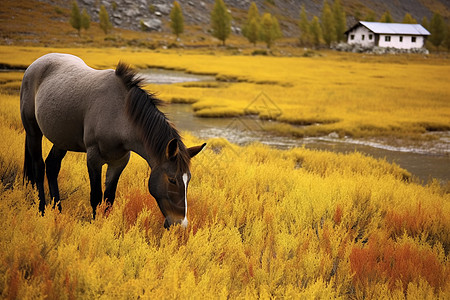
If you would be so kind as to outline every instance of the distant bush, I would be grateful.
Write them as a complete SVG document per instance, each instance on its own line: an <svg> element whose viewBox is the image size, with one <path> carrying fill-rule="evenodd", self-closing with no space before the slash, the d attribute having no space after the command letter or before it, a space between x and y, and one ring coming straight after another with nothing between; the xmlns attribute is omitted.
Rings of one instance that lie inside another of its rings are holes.
<svg viewBox="0 0 450 300"><path fill-rule="evenodd" d="M65 13L63 9L59 7L55 7L55 11L57 14L64 15Z"/></svg>
<svg viewBox="0 0 450 300"><path fill-rule="evenodd" d="M114 36L106 36L104 39L104 41L113 41L113 42L117 41L117 38Z"/></svg>
<svg viewBox="0 0 450 300"><path fill-rule="evenodd" d="M140 20L140 27L142 31L146 31L147 30L147 26L145 25L143 20Z"/></svg>
<svg viewBox="0 0 450 300"><path fill-rule="evenodd" d="M301 55L304 57L308 57L323 56L320 53L312 50L308 50L306 51Z"/></svg>
<svg viewBox="0 0 450 300"><path fill-rule="evenodd" d="M252 51L251 55L252 54L253 56L257 55L261 55L266 56L268 55L268 51L266 50L260 49L259 49Z"/></svg>

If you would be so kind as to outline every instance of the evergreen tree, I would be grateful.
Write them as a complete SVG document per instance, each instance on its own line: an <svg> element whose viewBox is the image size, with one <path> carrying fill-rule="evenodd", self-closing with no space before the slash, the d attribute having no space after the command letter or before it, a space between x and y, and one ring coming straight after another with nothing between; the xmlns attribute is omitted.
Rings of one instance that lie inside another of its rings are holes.
<svg viewBox="0 0 450 300"><path fill-rule="evenodd" d="M265 13L262 18L261 23L261 36L262 40L266 43L267 47L270 48L275 40L280 37L282 36L278 21L276 18L269 13Z"/></svg>
<svg viewBox="0 0 450 300"><path fill-rule="evenodd" d="M360 10L358 8L357 10L353 12L353 17L358 21L362 20L362 14Z"/></svg>
<svg viewBox="0 0 450 300"><path fill-rule="evenodd" d="M376 15L374 11L373 10L369 10L369 11L364 19L365 21L370 22L375 22L376 20Z"/></svg>
<svg viewBox="0 0 450 300"><path fill-rule="evenodd" d="M211 14L212 35L222 41L223 45L225 45L225 41L229 36L231 32L231 20L232 18L223 0L216 0Z"/></svg>
<svg viewBox="0 0 450 300"><path fill-rule="evenodd" d="M78 5L76 1L73 1L72 4L71 14L70 19L70 23L72 27L78 31L78 35L81 36L81 30L82 26L81 21L81 16L80 11Z"/></svg>
<svg viewBox="0 0 450 300"><path fill-rule="evenodd" d="M260 22L260 15L257 7L255 3L256 2L252 2L250 6L248 11L247 18L244 25L243 26L242 32L243 34L249 41L253 43L253 42L249 40L254 36L254 32L253 32L255 28L255 23L259 26ZM253 20L257 21L255 22L251 25L252 21ZM252 36L250 37L250 39L248 35Z"/></svg>
<svg viewBox="0 0 450 300"><path fill-rule="evenodd" d="M393 23L393 19L389 11L386 11L382 16L380 19L380 22L387 23Z"/></svg>
<svg viewBox="0 0 450 300"><path fill-rule="evenodd" d="M84 8L81 15L81 27L87 31L90 27L90 17L85 8Z"/></svg>
<svg viewBox="0 0 450 300"><path fill-rule="evenodd" d="M326 44L326 45L330 46L332 42L336 40L336 33L333 16L332 12L329 6L327 1L324 1L324 4L322 10L321 22L322 32L323 38Z"/></svg>
<svg viewBox="0 0 450 300"><path fill-rule="evenodd" d="M112 25L109 19L109 15L104 5L101 5L99 13L100 24L100 28L103 30L106 35L112 27Z"/></svg>
<svg viewBox="0 0 450 300"><path fill-rule="evenodd" d="M422 20L421 25L428 30L429 28L429 24L428 20L426 16L424 16Z"/></svg>
<svg viewBox="0 0 450 300"><path fill-rule="evenodd" d="M446 47L447 51L450 51L450 23L448 23L446 27L446 33L442 44L443 44L444 47Z"/></svg>
<svg viewBox="0 0 450 300"><path fill-rule="evenodd" d="M317 47L320 45L322 37L322 33L320 24L319 20L317 16L314 16L311 22L310 27L310 31L312 39L313 44Z"/></svg>
<svg viewBox="0 0 450 300"><path fill-rule="evenodd" d="M173 7L170 13L170 24L172 31L172 33L176 35L176 36L178 40L180 34L183 33L184 29L184 19L182 11L180 6L178 2L174 0L173 4Z"/></svg>
<svg viewBox="0 0 450 300"><path fill-rule="evenodd" d="M274 40L278 39L283 37L283 34L280 27L278 20L275 16L272 16L273 30L273 34Z"/></svg>
<svg viewBox="0 0 450 300"><path fill-rule="evenodd" d="M312 42L311 41L310 24L309 23L304 5L302 5L300 16L299 26L300 32L300 44L303 45L308 45Z"/></svg>
<svg viewBox="0 0 450 300"><path fill-rule="evenodd" d="M402 23L409 24L417 24L417 21L410 15L412 14L406 13L403 19Z"/></svg>
<svg viewBox="0 0 450 300"><path fill-rule="evenodd" d="M345 40L346 22L346 16L341 4L339 0L335 0L333 4L332 10L334 18L335 27L336 35L336 42L340 42Z"/></svg>
<svg viewBox="0 0 450 300"><path fill-rule="evenodd" d="M254 44L254 46L256 46L256 42L259 40L260 34L260 25L257 19L255 18L253 18L248 25L246 33L246 37L248 40L250 42Z"/></svg>
<svg viewBox="0 0 450 300"><path fill-rule="evenodd" d="M429 40L434 46L439 47L442 43L445 37L445 24L440 14L436 13L434 13L429 25L429 30L431 34L429 37Z"/></svg>

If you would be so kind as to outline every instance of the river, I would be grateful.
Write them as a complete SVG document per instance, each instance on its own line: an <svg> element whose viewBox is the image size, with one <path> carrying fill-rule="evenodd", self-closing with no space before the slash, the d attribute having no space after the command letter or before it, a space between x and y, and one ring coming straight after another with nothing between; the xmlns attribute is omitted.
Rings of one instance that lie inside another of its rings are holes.
<svg viewBox="0 0 450 300"><path fill-rule="evenodd" d="M235 144L243 145L257 141L281 149L288 149L294 147L304 147L309 149L324 150L342 153L347 153L357 151L375 158L385 159L390 162L394 162L411 173L425 183L433 177L444 183L450 180L450 132L439 133L439 138L426 144L411 146L394 146L375 140L361 140L349 138L340 138L333 134L323 137L298 138L280 135L261 130L262 121L252 117L228 118L195 118L191 105L185 104L172 104L162 108L179 130L186 130L203 139L218 137L223 137ZM196 75L178 71L156 69L146 70L144 76L153 83L162 84L169 84L178 82L201 81L209 81L214 80L213 76Z"/></svg>

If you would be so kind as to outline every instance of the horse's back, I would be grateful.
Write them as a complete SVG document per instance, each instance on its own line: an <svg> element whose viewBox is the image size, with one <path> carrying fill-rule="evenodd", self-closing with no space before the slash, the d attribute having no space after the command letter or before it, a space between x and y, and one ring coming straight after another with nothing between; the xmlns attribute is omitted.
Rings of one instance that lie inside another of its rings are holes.
<svg viewBox="0 0 450 300"><path fill-rule="evenodd" d="M59 148L74 151L86 151L85 138L85 131L92 127L98 117L106 98L114 98L113 94L117 94L120 87L113 70L95 70L89 67L78 57L66 54L48 54L36 60L25 72L22 86L21 99L21 106L22 118L29 119L34 117L42 133Z"/></svg>
<svg viewBox="0 0 450 300"><path fill-rule="evenodd" d="M48 75L52 74L53 70L58 66L60 61L66 59L76 62L74 61L80 60L75 63L80 63L81 59L71 55L60 54L56 53L52 53L43 56L34 61L26 70L23 77L20 94L20 108L22 120L26 129L29 133L36 131L36 120L35 111L36 113L36 107L35 98L42 82L45 82Z"/></svg>

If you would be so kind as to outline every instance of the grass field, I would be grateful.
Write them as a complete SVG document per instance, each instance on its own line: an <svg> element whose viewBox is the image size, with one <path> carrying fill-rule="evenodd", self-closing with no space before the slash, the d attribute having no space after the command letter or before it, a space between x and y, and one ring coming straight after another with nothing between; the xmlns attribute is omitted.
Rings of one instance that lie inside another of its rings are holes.
<svg viewBox="0 0 450 300"><path fill-rule="evenodd" d="M258 144L239 147L219 138L209 140L207 148L195 158L191 169L193 176L188 193L189 227L185 230L179 227L163 230L163 218L153 198L148 194L146 184L150 171L142 159L134 155L119 182L117 199L111 212L92 221L90 215L88 174L84 154L69 153L63 161L60 182L63 212L59 213L48 208L44 217L38 215L37 193L22 183L24 135L19 115L19 90L22 72L1 72L0 77L0 132L3 141L0 145L0 293L3 298L48 298L52 299L103 298L131 299L139 298L320 298L364 299L368 298L447 299L450 293L450 192L436 181L424 186L414 183L409 173L393 164L354 153L344 155L298 148L286 151L277 150ZM448 61L432 57L368 57L324 52L313 58L261 57L200 54L119 49L61 49L1 46L0 63L12 66L26 66L42 54L53 51L73 53L83 58L91 66L99 68L114 67L120 59L142 68L149 66L183 69L199 73L212 73L223 80L216 83L186 84L148 87L165 100L193 102L197 114L204 116L253 113L267 118L267 106L247 106L263 90L283 112L275 117L284 123L272 129L299 135L320 135L335 131L342 135L406 137L420 139L427 130L448 130L450 126L450 91L447 84L450 67ZM185 131L185 143L189 146L201 142ZM315 129L296 125L317 122ZM48 153L51 145L45 140L43 152Z"/></svg>
<svg viewBox="0 0 450 300"><path fill-rule="evenodd" d="M397 56L385 57L323 52L322 56L310 58L300 57L261 57L224 55L184 54L173 52L149 52L144 50L104 49L68 49L4 47L0 48L0 63L25 66L44 53L55 51L73 53L83 58L91 66L98 68L114 68L118 61L122 60L142 69L150 66L185 70L202 74L214 74L219 83L180 84L167 86L149 86L162 98L169 101L186 102L192 103L196 114L203 117L237 116L247 114L255 114L262 118L269 118L281 121L265 129L301 136L316 136L337 132L341 137L388 136L421 139L427 131L450 130L450 92L448 81L450 70L449 60L435 57L409 56ZM262 91L269 98L271 105L251 104ZM278 109L275 115L270 105Z"/></svg>

